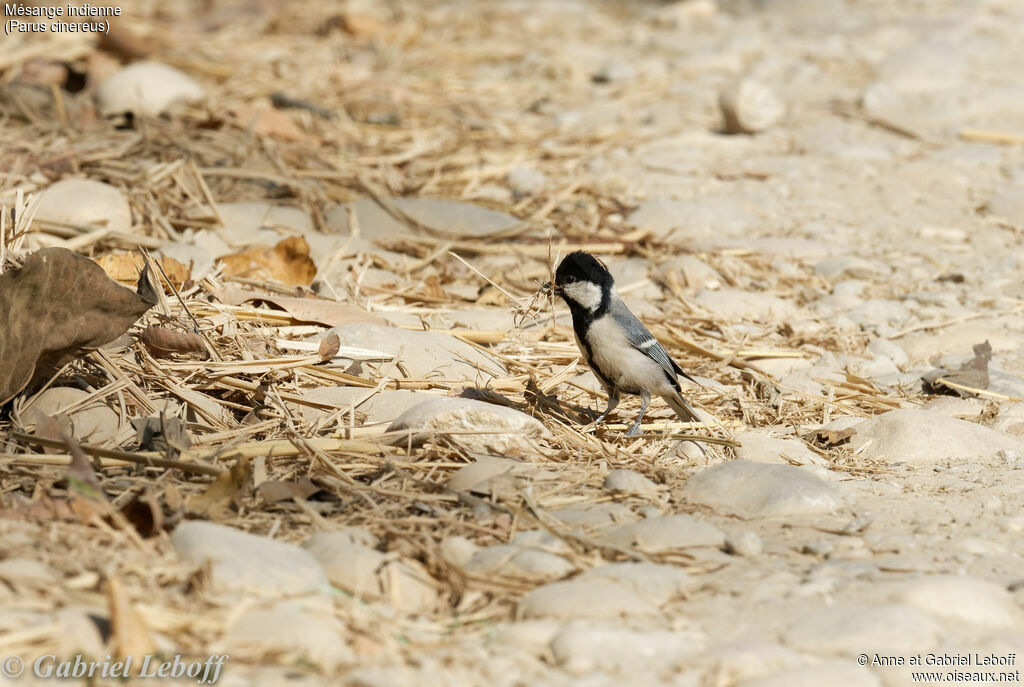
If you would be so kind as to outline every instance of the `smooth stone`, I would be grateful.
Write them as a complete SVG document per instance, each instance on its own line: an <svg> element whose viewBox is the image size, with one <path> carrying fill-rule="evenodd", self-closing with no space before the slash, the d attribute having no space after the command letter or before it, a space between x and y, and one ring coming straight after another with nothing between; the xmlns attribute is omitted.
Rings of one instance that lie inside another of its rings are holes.
<svg viewBox="0 0 1024 687"><path fill-rule="evenodd" d="M454 566L463 567L467 564L480 549L480 547L469 539L460 535L453 535L444 538L440 543L439 550L441 558L446 562Z"/></svg>
<svg viewBox="0 0 1024 687"><path fill-rule="evenodd" d="M832 281L839 279L856 279L871 280L881 278L889 274L889 269L881 263L850 255L840 255L826 258L818 262L814 267L816 274Z"/></svg>
<svg viewBox="0 0 1024 687"><path fill-rule="evenodd" d="M899 409L878 415L857 425L850 445L853 451L867 459L884 459L891 463L901 462L917 465L929 465L950 459L975 459L995 455L999 450L1022 449L1024 443L1019 439L970 422L949 417L942 413L930 410Z"/></svg>
<svg viewBox="0 0 1024 687"><path fill-rule="evenodd" d="M210 274L215 266L215 255L222 255L228 251L210 253L210 251L192 243L176 242L164 244L159 250L159 254L178 261L183 265L191 267L190 278L197 281Z"/></svg>
<svg viewBox="0 0 1024 687"><path fill-rule="evenodd" d="M658 672L678 670L688 662L700 647L682 633L656 630L636 630L618 627L594 627L573 621L560 630L550 642L551 651L557 665L571 675L584 675L595 671L625 675L650 670Z"/></svg>
<svg viewBox="0 0 1024 687"><path fill-rule="evenodd" d="M897 325L907 320L910 316L906 307L899 301L887 299L868 299L845 314L853 322L862 326L881 325Z"/></svg>
<svg viewBox="0 0 1024 687"><path fill-rule="evenodd" d="M988 211L1019 226L1024 225L1024 175L1000 190L991 198L987 204Z"/></svg>
<svg viewBox="0 0 1024 687"><path fill-rule="evenodd" d="M401 560L372 548L366 544L366 538L350 531L330 531L314 534L303 543L303 547L319 561L332 585L347 591L357 598L371 600L385 600L398 610L413 613L428 611L436 605L436 592L431 578L416 562Z"/></svg>
<svg viewBox="0 0 1024 687"><path fill-rule="evenodd" d="M681 200L662 198L653 198L643 202L627 216L627 222L638 229L648 229L661 239L667 239L676 235L684 236L689 240L692 236L717 237L744 233L756 226L759 220L755 214L737 203L735 198L720 196Z"/></svg>
<svg viewBox="0 0 1024 687"><path fill-rule="evenodd" d="M69 415L71 432L76 439L82 442L92 444L103 444L114 438L118 433L121 427L120 415L105 404L102 399L96 399L71 411ZM52 387L42 392L22 415L23 423L37 425L43 416L55 417L92 394L84 390L70 387Z"/></svg>
<svg viewBox="0 0 1024 687"><path fill-rule="evenodd" d="M438 332L410 330L365 322L354 322L332 328L321 334L320 339L331 333L337 334L342 345L351 346L377 351L401 361L409 376L414 379L439 379L484 384L494 377L505 373L504 367L493 357L450 335ZM382 372L394 378L402 375L394 361L375 364Z"/></svg>
<svg viewBox="0 0 1024 687"><path fill-rule="evenodd" d="M658 491L658 486L646 477L630 469L614 469L606 477L603 483L603 488L609 491L642 494L650 493Z"/></svg>
<svg viewBox="0 0 1024 687"><path fill-rule="evenodd" d="M107 228L119 232L130 232L132 224L131 209L127 198L122 191L115 187L97 180L78 178L66 178L51 184L41 196L34 220L81 225L93 225Z"/></svg>
<svg viewBox="0 0 1024 687"><path fill-rule="evenodd" d="M723 116L725 132L730 134L755 133L767 130L776 124L785 116L786 106L774 91L759 81L749 78L743 78L728 85L719 95L719 106Z"/></svg>
<svg viewBox="0 0 1024 687"><path fill-rule="evenodd" d="M634 513L624 503L599 503L591 505L582 505L570 506L549 512L565 524L576 525L591 529L607 528L611 526L620 525L638 520L638 516Z"/></svg>
<svg viewBox="0 0 1024 687"><path fill-rule="evenodd" d="M678 281L679 285L693 292L702 289L718 289L725 283L722 277L715 269L699 258L693 255L684 254L672 257L656 267L656 273L662 282L671 285L674 279Z"/></svg>
<svg viewBox="0 0 1024 687"><path fill-rule="evenodd" d="M509 170L506 175L506 181L514 193L519 196L528 196L540 193L545 189L548 183L548 179L544 173L534 168L523 165L516 165Z"/></svg>
<svg viewBox="0 0 1024 687"><path fill-rule="evenodd" d="M800 468L787 465L764 464L741 460L734 460L707 468L689 478L680 492L689 501L721 511L734 513L743 517L773 517L834 512L840 505L841 499L837 488Z"/></svg>
<svg viewBox="0 0 1024 687"><path fill-rule="evenodd" d="M171 540L178 557L197 565L210 564L213 586L221 591L232 592L251 592L274 595L315 593L328 591L328 579L321 565L313 555L299 546L240 531L230 527L202 521L187 521L180 524L171 535Z"/></svg>
<svg viewBox="0 0 1024 687"><path fill-rule="evenodd" d="M567 619L583 618L598 619L612 619L624 617L648 617L660 615L659 609L628 586L604 580L574 580L552 583L536 588L523 596L518 607L519 615L524 618L534 618L553 617Z"/></svg>
<svg viewBox="0 0 1024 687"><path fill-rule="evenodd" d="M796 307L792 302L764 293L746 291L739 289L727 288L712 291L703 289L697 293L694 299L696 304L713 314L716 318L728 321L747 320L766 322L781 320L796 314Z"/></svg>
<svg viewBox="0 0 1024 687"><path fill-rule="evenodd" d="M635 67L629 63L616 61L605 64L593 75L592 80L596 83L606 83L630 81L636 78L637 74Z"/></svg>
<svg viewBox="0 0 1024 687"><path fill-rule="evenodd" d="M899 601L951 622L960 623L970 623L992 627L1010 627L1020 625L1024 620L1024 616L1013 594L1002 586L993 582L973 577L948 575L935 575L921 577L903 584L901 589L893 596Z"/></svg>
<svg viewBox="0 0 1024 687"><path fill-rule="evenodd" d="M563 578L575 571L576 567L562 556L546 551L513 545L495 545L477 551L463 567L467 573L483 577L490 577L494 576L519 578L532 581L547 581Z"/></svg>
<svg viewBox="0 0 1024 687"><path fill-rule="evenodd" d="M607 532L599 541L610 546L628 549L635 549L648 553L657 553L694 547L721 547L724 543L724 534L712 524L698 520L687 514L677 514L668 516L654 517L618 527Z"/></svg>
<svg viewBox="0 0 1024 687"><path fill-rule="evenodd" d="M535 465L516 460L484 455L479 455L474 462L459 469L448 479L447 486L453 490L489 494L502 490L506 483L510 482L514 484L517 479L527 479L537 474L538 470Z"/></svg>
<svg viewBox="0 0 1024 687"><path fill-rule="evenodd" d="M399 210L415 221L439 233L464 238L482 238L513 228L521 222L510 215L468 203L424 198L394 198L389 201ZM327 226L335 232L346 234L350 233L347 216L347 206L352 205L359 222L360 235L368 240L393 239L404 234L416 233L415 229L396 219L372 199L361 199L350 204L339 205L328 211L325 218Z"/></svg>
<svg viewBox="0 0 1024 687"><path fill-rule="evenodd" d="M294 233L309 234L314 230L313 222L308 213L298 207L276 205L268 202L241 202L217 203L217 209L225 224L221 230L222 234L230 243L235 250L254 244L273 246L284 237L275 227L282 227Z"/></svg>
<svg viewBox="0 0 1024 687"><path fill-rule="evenodd" d="M332 410L313 408L309 406L299 406L298 415L306 417L318 417L341 410L348 411L357 402L356 413L364 414L366 423L392 422L405 411L425 401L437 398L437 394L401 389L383 389L371 395L372 390L362 387L338 387L326 386L300 391L302 397L307 400L332 406ZM346 411L342 416L341 424L347 424L348 415Z"/></svg>
<svg viewBox="0 0 1024 687"><path fill-rule="evenodd" d="M141 61L122 68L100 84L96 91L96 98L101 114L117 114L125 112L132 112L149 116L157 116L180 104L201 101L205 94L203 87L194 79L178 69L157 62Z"/></svg>
<svg viewBox="0 0 1024 687"><path fill-rule="evenodd" d="M452 441L472 451L506 454L514 448L528 447L531 439L539 438L545 434L544 426L536 419L516 409L471 399L447 397L442 397L420 403L402 413L388 428L388 432L412 431L411 442L416 443L431 440L437 435L451 433L449 437Z"/></svg>
<svg viewBox="0 0 1024 687"><path fill-rule="evenodd" d="M355 655L350 647L351 643L343 623L323 613L311 613L294 604L286 603L270 609L250 609L238 616L228 628L223 640L228 647L241 651L259 649L273 653L282 653L306 660L326 670L333 670L343 665L355 662Z"/></svg>
<svg viewBox="0 0 1024 687"><path fill-rule="evenodd" d="M827 461L812 451L799 440L775 437L764 431L750 431L736 434L733 438L741 445L736 449L736 458L754 462L765 463L809 465L827 465Z"/></svg>
<svg viewBox="0 0 1024 687"><path fill-rule="evenodd" d="M875 356L884 356L900 367L906 365L909 361L909 357L902 347L888 339L876 338L869 343L867 348L870 353Z"/></svg>
<svg viewBox="0 0 1024 687"><path fill-rule="evenodd" d="M759 556L763 551L763 542L755 532L745 531L734 535L727 535L725 542L725 552L749 558Z"/></svg>
<svg viewBox="0 0 1024 687"><path fill-rule="evenodd" d="M1024 436L1024 403L1018 402L1010 404L1001 404L999 410L998 414L992 426L993 429L1014 436Z"/></svg>
<svg viewBox="0 0 1024 687"><path fill-rule="evenodd" d="M614 562L604 564L587 570L578 576L578 580L609 580L630 588L659 607L693 589L698 583L696 578L684 569L672 565L647 562Z"/></svg>
<svg viewBox="0 0 1024 687"><path fill-rule="evenodd" d="M935 646L943 636L942 626L934 617L912 606L900 604L878 605L858 605L836 605L812 611L791 624L783 633L784 641L793 648L811 653L837 654L850 656L877 651L891 654L908 653Z"/></svg>
<svg viewBox="0 0 1024 687"><path fill-rule="evenodd" d="M953 396L940 396L925 403L921 408L925 410L937 412L947 416L968 420L978 420L985 411L985 404L976 398L961 398Z"/></svg>
<svg viewBox="0 0 1024 687"><path fill-rule="evenodd" d="M806 663L806 658L789 648L780 644L764 642L737 642L718 646L709 650L698 660L708 677L729 677L732 684L768 675Z"/></svg>
<svg viewBox="0 0 1024 687"><path fill-rule="evenodd" d="M874 674L864 668L846 661L822 661L795 667L772 674L736 683L734 687L822 687L828 685L848 687L881 687L879 680Z"/></svg>

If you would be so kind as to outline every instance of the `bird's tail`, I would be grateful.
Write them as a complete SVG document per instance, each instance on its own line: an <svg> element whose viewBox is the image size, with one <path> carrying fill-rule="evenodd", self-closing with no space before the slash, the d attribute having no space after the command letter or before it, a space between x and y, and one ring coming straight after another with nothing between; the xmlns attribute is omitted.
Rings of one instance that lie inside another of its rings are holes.
<svg viewBox="0 0 1024 687"><path fill-rule="evenodd" d="M691 422L701 422L701 419L679 392L662 396L682 421Z"/></svg>

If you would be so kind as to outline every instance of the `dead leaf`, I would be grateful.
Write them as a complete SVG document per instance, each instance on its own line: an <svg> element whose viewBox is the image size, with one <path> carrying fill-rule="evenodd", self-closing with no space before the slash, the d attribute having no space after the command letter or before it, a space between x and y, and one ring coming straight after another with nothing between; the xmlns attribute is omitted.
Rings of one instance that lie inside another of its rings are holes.
<svg viewBox="0 0 1024 687"><path fill-rule="evenodd" d="M236 287L226 286L213 292L220 301L228 305L238 305L245 302L262 301L276 306L286 312L297 321L320 324L331 327L353 322L367 322L385 325L386 321L357 307L344 303L316 298L298 298L254 292Z"/></svg>
<svg viewBox="0 0 1024 687"><path fill-rule="evenodd" d="M160 415L141 418L135 418L130 421L137 433L140 451L161 451L169 458L173 459L177 458L181 451L188 449L191 445L191 438L184 423L177 418Z"/></svg>
<svg viewBox="0 0 1024 687"><path fill-rule="evenodd" d="M119 577L110 576L107 580L106 587L111 627L111 654L121 658L147 656L153 654L156 648L148 628L137 613Z"/></svg>
<svg viewBox="0 0 1024 687"><path fill-rule="evenodd" d="M23 267L0 274L0 405L4 404L28 385L47 379L65 364L117 338L152 306L141 296L109 279L96 263L67 249L52 247L42 249L30 255Z"/></svg>
<svg viewBox="0 0 1024 687"><path fill-rule="evenodd" d="M337 355L340 349L340 339L336 333L331 332L321 340L318 350L318 354L322 360L326 361L331 359Z"/></svg>
<svg viewBox="0 0 1024 687"><path fill-rule="evenodd" d="M280 481L268 481L261 484L256 491L267 505L295 498L303 500L322 490L308 478L304 477L292 482Z"/></svg>
<svg viewBox="0 0 1024 687"><path fill-rule="evenodd" d="M154 326L149 326L139 334L139 339L155 357L165 357L174 353L181 353L206 352L206 348L203 340L199 335L192 332L178 332L164 327Z"/></svg>
<svg viewBox="0 0 1024 687"><path fill-rule="evenodd" d="M947 385L947 381L970 389L983 390L988 388L990 381L988 370L988 366L992 358L992 349L991 344L987 341L973 346L974 357L963 364L955 371L939 368L931 370L922 376L925 391L931 393L956 395L962 397L970 397L976 395L970 391Z"/></svg>
<svg viewBox="0 0 1024 687"><path fill-rule="evenodd" d="M310 286L316 274L316 267L309 255L309 245L303 237L295 236L283 239L272 248L261 247L226 256L219 258L225 276L234 276L252 279L271 279L290 285Z"/></svg>
<svg viewBox="0 0 1024 687"><path fill-rule="evenodd" d="M266 105L238 105L230 108L228 112L237 119L240 126L250 130L256 134L268 136L285 141L315 143L316 139L303 131L289 115Z"/></svg>
<svg viewBox="0 0 1024 687"><path fill-rule="evenodd" d="M211 483L204 492L188 500L186 508L190 513L207 517L214 520L223 518L231 505L239 506L242 498L249 492L252 479L252 468L248 457L242 456L231 469L224 472Z"/></svg>
<svg viewBox="0 0 1024 687"><path fill-rule="evenodd" d="M121 253L119 254L107 254L99 257L96 261L110 278L124 284L135 284L145 264L144 257L138 253ZM191 268L170 257L161 256L159 262L171 283L178 289L191 277ZM161 279L157 274L156 281L163 283ZM169 288L164 291L169 293Z"/></svg>

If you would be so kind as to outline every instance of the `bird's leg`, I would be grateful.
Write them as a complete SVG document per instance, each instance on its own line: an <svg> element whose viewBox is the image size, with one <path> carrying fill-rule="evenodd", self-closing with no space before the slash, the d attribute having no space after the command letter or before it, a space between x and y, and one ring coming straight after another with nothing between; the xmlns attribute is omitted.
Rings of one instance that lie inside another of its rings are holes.
<svg viewBox="0 0 1024 687"><path fill-rule="evenodd" d="M646 391L641 391L641 408L635 421L626 433L626 436L637 436L640 432L640 427L642 419L650 401L650 394Z"/></svg>
<svg viewBox="0 0 1024 687"><path fill-rule="evenodd" d="M604 412L602 413L594 420L594 424L597 424L603 421L607 416L607 415L615 409L619 402L619 394L617 390L613 389L608 391L608 405Z"/></svg>

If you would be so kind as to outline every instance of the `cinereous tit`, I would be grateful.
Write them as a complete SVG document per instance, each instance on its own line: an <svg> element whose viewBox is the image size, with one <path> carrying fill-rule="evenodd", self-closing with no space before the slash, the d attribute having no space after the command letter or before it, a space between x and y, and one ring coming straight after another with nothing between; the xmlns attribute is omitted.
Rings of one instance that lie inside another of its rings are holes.
<svg viewBox="0 0 1024 687"><path fill-rule="evenodd" d="M637 435L652 394L661 395L682 421L701 421L696 413L681 395L677 374L695 382L669 355L643 324L628 308L618 295L612 275L603 263L588 253L577 251L566 256L557 267L553 286L549 281L541 288L546 291L553 291L562 297L570 309L577 343L586 362L603 385L608 395L608 407L594 422L600 422L618 405L620 393L641 395L641 411L627 432L627 436Z"/></svg>

